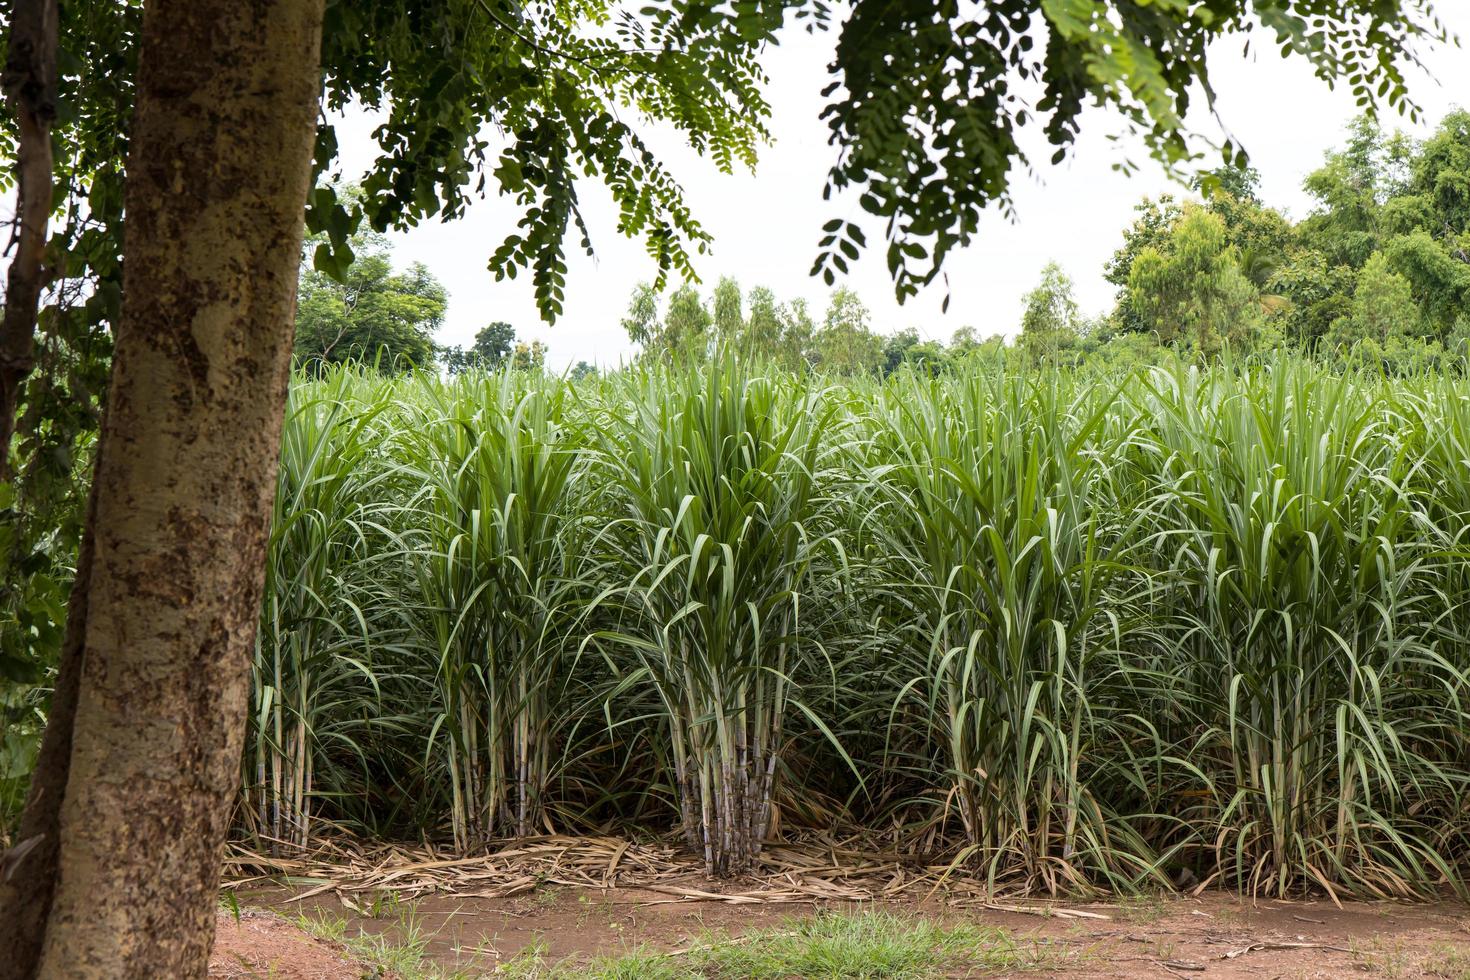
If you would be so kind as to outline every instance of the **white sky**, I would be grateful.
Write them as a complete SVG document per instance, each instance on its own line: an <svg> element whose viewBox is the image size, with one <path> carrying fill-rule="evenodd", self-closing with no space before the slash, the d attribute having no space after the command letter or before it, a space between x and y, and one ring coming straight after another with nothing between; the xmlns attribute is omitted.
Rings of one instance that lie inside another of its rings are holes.
<svg viewBox="0 0 1470 980"><path fill-rule="evenodd" d="M1012 224L997 212L987 216L973 245L946 262L952 298L948 312L941 315L942 282L901 306L893 299L876 221L866 225L871 247L846 279L874 312L874 326L883 333L912 326L924 337L945 340L960 326L973 326L982 335L1015 332L1023 299L1048 261L1057 260L1074 278L1083 311L1100 314L1111 307L1113 289L1101 272L1143 196L1180 192L1139 147L1109 141L1117 121L1095 110L1086 120L1075 152L1059 167L1048 166L1049 153L1034 153L1035 176L1020 174L1014 185L1018 220ZM775 144L763 149L757 171L724 175L665 132L650 133L650 141L683 185L694 215L714 237L713 251L695 261L705 295L721 275L733 275L744 288L767 285L783 300L804 295L819 318L829 291L809 274L822 224L834 216L862 219L860 208L822 202L821 193L835 150L826 143L827 125L818 119L835 35L792 30L766 58ZM586 184L581 191L598 256L570 255L565 312L553 327L539 321L528 275L498 284L486 270L487 258L515 223L514 206L489 196L456 222L427 224L392 238L398 266L421 260L446 285L451 299L440 343L469 345L478 329L496 319L513 323L522 339L539 338L549 345L548 365L560 369L581 359L612 366L634 352L619 324L635 283L653 278L655 268L639 243L622 238L613 230L615 213L598 185ZM1221 120L1246 147L1261 174L1263 199L1296 218L1311 205L1300 186L1328 149L1339 144L1356 108L1347 89L1330 92L1300 60L1286 61L1269 44L1245 58L1239 37L1210 52ZM1421 127L1392 115L1385 124L1422 135L1451 108L1470 101L1470 51L1448 47L1419 51L1428 72L1411 78L1411 91L1425 111ZM371 160L373 118L361 111L341 121L344 174L350 179ZM1470 43L1470 2L1445 0L1438 11L1453 33ZM1125 158L1142 167L1129 178L1112 169ZM1212 121L1200 113L1194 125L1206 134L1219 135Z"/></svg>

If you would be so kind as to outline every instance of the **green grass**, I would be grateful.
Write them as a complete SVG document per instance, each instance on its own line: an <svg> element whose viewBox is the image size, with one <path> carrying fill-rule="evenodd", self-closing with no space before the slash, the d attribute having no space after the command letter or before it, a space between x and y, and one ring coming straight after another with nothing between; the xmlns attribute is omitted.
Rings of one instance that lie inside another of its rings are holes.
<svg viewBox="0 0 1470 980"><path fill-rule="evenodd" d="M411 907L400 911L393 925L382 933L354 932L348 921L319 910L313 914L299 913L293 921L307 934L339 945L356 961L366 968L370 977L390 976L400 980L468 980L480 972L463 970L444 970L428 957L429 936L425 935L422 924Z"/></svg>
<svg viewBox="0 0 1470 980"><path fill-rule="evenodd" d="M1424 971L1428 976L1447 978L1447 980L1470 980L1470 951L1463 946L1444 944L1434 947L1423 966Z"/></svg>
<svg viewBox="0 0 1470 980"><path fill-rule="evenodd" d="M967 925L945 926L929 921L871 912L848 915L824 914L791 923L790 927L758 934L739 944L717 945L695 956L695 969L707 976L772 980L795 976L840 980L903 980L939 976L953 970L1013 971L1055 966L1068 957L1054 946L1017 940L1004 930Z"/></svg>
<svg viewBox="0 0 1470 980"><path fill-rule="evenodd" d="M563 980L579 977L594 980L789 980L924 980L961 973L968 975L1050 969L1084 961L1084 953L1048 943L1016 939L1004 930L965 925L945 926L929 920L878 912L822 913L769 929L752 930L738 936L708 934L693 940L688 947L672 952L643 948L615 956L549 965L541 951L534 949L501 966L496 975Z"/></svg>

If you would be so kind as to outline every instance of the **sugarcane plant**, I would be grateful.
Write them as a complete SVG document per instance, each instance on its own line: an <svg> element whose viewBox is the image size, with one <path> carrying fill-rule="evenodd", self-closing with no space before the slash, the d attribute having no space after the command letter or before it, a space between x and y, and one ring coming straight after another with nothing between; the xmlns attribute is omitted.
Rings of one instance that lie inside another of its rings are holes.
<svg viewBox="0 0 1470 980"><path fill-rule="evenodd" d="M267 555L261 619L252 666L251 723L244 760L244 812L274 848L305 848L311 840L313 804L319 794L315 769L328 742L351 746L355 712L341 710L342 703L372 689L375 679L368 663L376 635L370 621L393 607L387 595L373 593L372 566L382 559L382 538L373 531L371 514L382 505L379 486L385 470L375 459L379 418L384 405L352 370L330 370L312 384L294 386L288 400Z"/></svg>
<svg viewBox="0 0 1470 980"><path fill-rule="evenodd" d="M624 683L646 682L656 691L667 729L682 833L689 844L702 851L708 873L726 876L748 870L757 859L769 825L777 769L801 658L820 656L820 637L803 632L814 597L831 584L829 500L825 492L835 411L819 389L791 379L748 373L731 357L703 372L635 371L618 403L623 409L600 422L594 480L608 489L600 503L608 517L604 546L620 558L617 619L603 637L630 653L636 666Z"/></svg>
<svg viewBox="0 0 1470 980"><path fill-rule="evenodd" d="M974 371L954 380L906 376L884 390L872 411L865 538L881 572L874 597L887 605L897 663L897 697L919 699L938 763L950 776L946 797L959 813L970 859L986 869L992 881L1014 873L1051 891L1084 887L1095 873L1131 880L1152 861L1144 842L1114 820L1106 799L1087 779L1097 762L1088 756L1109 736L1105 718L1095 711L1101 662L1121 647L1130 603L1143 577L1127 565L1128 530L1140 518L1112 512L1109 474L1099 451L1110 406L1106 389L1036 379L1021 383L993 372Z"/></svg>
<svg viewBox="0 0 1470 980"><path fill-rule="evenodd" d="M466 376L452 383L432 386L413 408L402 441L403 466L420 488L406 504L405 550L416 576L423 640L434 658L438 703L428 742L447 767L451 792L450 821L455 845L464 851L498 837L536 833L546 824L545 795L555 761L557 723L566 668L576 659L567 630L580 616L574 568L566 544L581 458L562 421L564 388L533 375L508 370L498 374Z"/></svg>
<svg viewBox="0 0 1470 980"><path fill-rule="evenodd" d="M546 830L641 832L670 824L714 876L740 874L763 861L763 844L796 825L869 831L897 850L935 854L1000 889L1076 892L1217 884L1253 893L1422 896L1464 887L1470 857L1470 387L1459 373L1391 378L1281 354L1218 364L1045 371L989 358L881 378L837 378L761 366L727 353L676 368L641 365L577 383L534 370L387 377L356 366L296 378L285 427L242 777L241 827L275 849L310 847L329 821L361 833L443 839L463 851Z"/></svg>
<svg viewBox="0 0 1470 980"><path fill-rule="evenodd" d="M1425 469L1391 385L1284 362L1235 374L1157 373L1147 393L1163 453L1154 478L1168 502L1157 514L1159 554L1179 576L1168 612L1181 626L1173 673L1191 687L1200 713L1188 751L1207 778L1197 807L1180 814L1201 831L1209 867L1252 891L1281 895L1306 884L1404 895L1455 877L1445 858L1447 827L1439 821L1464 793L1465 672L1443 652L1463 614L1464 592L1441 544L1423 530L1434 501L1415 486Z"/></svg>

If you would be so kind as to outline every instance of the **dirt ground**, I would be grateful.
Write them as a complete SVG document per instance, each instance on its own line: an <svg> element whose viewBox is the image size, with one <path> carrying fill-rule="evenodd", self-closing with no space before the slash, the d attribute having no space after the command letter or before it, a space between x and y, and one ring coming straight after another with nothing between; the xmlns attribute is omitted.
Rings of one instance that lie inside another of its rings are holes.
<svg viewBox="0 0 1470 980"><path fill-rule="evenodd" d="M1249 977L1289 980L1365 976L1470 978L1470 910L1463 906L1362 903L1251 901L1228 895L1076 905L1016 901L987 904L973 898L956 901L888 899L875 902L763 902L671 897L668 890L577 888L552 885L501 898L436 893L405 901L357 896L345 902L328 892L291 902L310 889L260 885L237 890L238 905L345 925L345 935L382 936L386 944L410 939L420 945L425 960L450 973L469 976L489 975L530 948L539 948L544 962L566 964L641 948L675 952L700 943L734 939L749 929L778 928L820 909L878 908L899 916L1003 928L1021 945L1047 951L1033 967L952 975L1100 978ZM385 975L361 962L348 962L342 945L309 937L290 921L265 912L222 913L211 978L270 977L333 980ZM691 893L710 887L700 879L684 885Z"/></svg>
<svg viewBox="0 0 1470 980"><path fill-rule="evenodd" d="M368 969L355 961L340 947L312 938L295 925L270 911L247 909L237 916L223 910L217 915L215 941L208 974L211 980L242 980L266 977L296 980L359 980Z"/></svg>
<svg viewBox="0 0 1470 980"><path fill-rule="evenodd" d="M1459 904L1255 900L1220 892L1086 904L1015 898L990 901L991 887L939 856L895 853L864 840L818 834L767 843L751 878L722 883L709 882L697 857L668 841L558 835L516 839L477 855L460 855L439 846L334 838L310 853L274 856L237 846L227 859L227 908L265 910L242 918L223 912L215 977L358 978L365 976L425 980L493 975L574 977L708 974L734 980L759 956L763 977L923 977L935 962L933 976L1106 978L1257 977L1285 980L1365 976L1470 980L1470 908ZM814 934L843 933L844 967L831 966ZM904 969L868 965L897 945L919 955ZM613 970L589 961L639 953ZM962 942L960 958L941 955L938 944ZM848 933L871 927L883 935L859 940Z"/></svg>

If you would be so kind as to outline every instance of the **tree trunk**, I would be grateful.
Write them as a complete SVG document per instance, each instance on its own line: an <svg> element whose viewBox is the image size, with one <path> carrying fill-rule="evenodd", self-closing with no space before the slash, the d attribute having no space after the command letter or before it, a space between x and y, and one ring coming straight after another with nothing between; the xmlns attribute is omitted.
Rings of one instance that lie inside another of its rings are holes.
<svg viewBox="0 0 1470 980"><path fill-rule="evenodd" d="M12 861L10 886L0 897L0 977L204 977L212 938L221 855L238 781L251 650L258 618L264 553L288 374L299 254L318 99L322 0L158 0L146 4L126 198L127 234L123 301L88 528L91 569L75 589L69 628L80 637L79 661L65 664L59 692L76 683L75 714L54 713L46 744L71 748L65 764L48 755L27 808L27 824L48 833L47 808L60 803L54 865L39 845ZM21 912L39 900L45 911Z"/></svg>
<svg viewBox="0 0 1470 980"><path fill-rule="evenodd" d="M58 13L56 0L15 0L2 85L11 110L16 114L19 129L15 160L16 222L13 239L14 250L7 276L5 304L0 320L0 480L9 479L9 449L15 426L21 387L33 368L35 357L35 332L40 296L48 277L44 256L52 204L52 154L50 129L55 116Z"/></svg>

